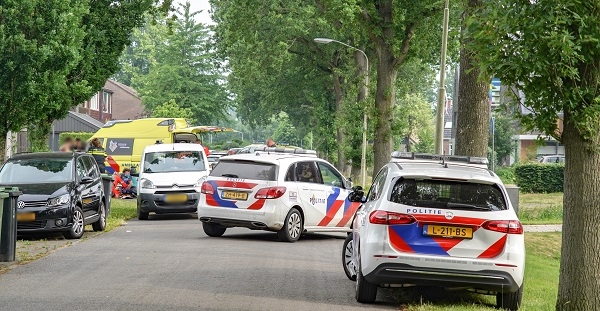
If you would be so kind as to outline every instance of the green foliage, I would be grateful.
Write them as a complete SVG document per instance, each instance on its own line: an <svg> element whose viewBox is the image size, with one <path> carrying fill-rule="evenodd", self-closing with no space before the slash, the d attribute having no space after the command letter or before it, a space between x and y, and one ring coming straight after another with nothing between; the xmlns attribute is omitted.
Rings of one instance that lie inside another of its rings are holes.
<svg viewBox="0 0 600 311"><path fill-rule="evenodd" d="M183 118L191 121L189 122L194 124L192 117L193 117L193 113L190 108L182 108L173 100L164 103L158 106L154 109L152 113L152 117L159 118Z"/></svg>
<svg viewBox="0 0 600 311"><path fill-rule="evenodd" d="M300 140L299 140L296 128L292 124L289 119L286 113L281 112L278 118L279 123L277 127L273 136L274 139L277 144L289 145L293 145L295 146L300 144Z"/></svg>
<svg viewBox="0 0 600 311"><path fill-rule="evenodd" d="M397 100L394 111L394 118L392 130L395 136L401 139L410 139L418 142L418 151L425 151L433 149L434 115L431 105L425 100L423 95L419 94L407 94Z"/></svg>
<svg viewBox="0 0 600 311"><path fill-rule="evenodd" d="M507 164L506 159L515 152L516 143L514 136L516 132L513 119L510 114L505 111L496 111L494 114L495 122L494 141L490 138L488 142L489 147L492 148L492 142L494 146L495 159L498 166L505 165Z"/></svg>
<svg viewBox="0 0 600 311"><path fill-rule="evenodd" d="M564 165L560 164L524 164L515 166L514 172L517 185L520 187L522 192L543 193L548 193L563 192L564 176L563 172L564 170Z"/></svg>
<svg viewBox="0 0 600 311"><path fill-rule="evenodd" d="M230 105L229 95L224 85L225 81L210 45L211 40L208 28L194 19L199 12L191 12L189 2L178 6L174 18L160 17L153 21L148 17L145 27L135 31L133 37L134 44L127 49L121 60L121 70L116 77L121 78L124 83L130 82L132 87L136 88L142 98L142 102L150 112L167 101L174 100L182 108L190 110L193 114L193 119L201 124L212 124L218 120L225 119Z"/></svg>
<svg viewBox="0 0 600 311"><path fill-rule="evenodd" d="M87 141L96 133L86 132L64 132L59 134L59 144L63 144L66 137L70 137L73 139L79 138L83 141Z"/></svg>
<svg viewBox="0 0 600 311"><path fill-rule="evenodd" d="M514 167L498 167L500 168L496 168L495 172L505 185L512 184L516 184L516 180L515 171Z"/></svg>

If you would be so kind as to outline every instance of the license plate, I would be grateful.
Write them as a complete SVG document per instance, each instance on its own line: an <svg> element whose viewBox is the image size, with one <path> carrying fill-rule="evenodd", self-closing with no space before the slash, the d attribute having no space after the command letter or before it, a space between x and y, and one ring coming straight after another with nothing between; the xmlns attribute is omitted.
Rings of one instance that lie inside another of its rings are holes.
<svg viewBox="0 0 600 311"><path fill-rule="evenodd" d="M242 200L247 200L248 196L248 193L244 192L228 191L223 191L222 196L223 199Z"/></svg>
<svg viewBox="0 0 600 311"><path fill-rule="evenodd" d="M16 215L17 221L34 221L36 217L35 213L19 213Z"/></svg>
<svg viewBox="0 0 600 311"><path fill-rule="evenodd" d="M446 237L459 238L472 239L473 235L472 228L462 227L445 226L433 225L425 225L423 229L423 235L434 236Z"/></svg>
<svg viewBox="0 0 600 311"><path fill-rule="evenodd" d="M170 203L180 203L185 202L189 199L188 198L187 194L174 194L170 195L166 195L165 198L165 202Z"/></svg>
<svg viewBox="0 0 600 311"><path fill-rule="evenodd" d="M82 202L84 204L88 204L92 203L92 199L90 198L85 198L87 199L83 199Z"/></svg>

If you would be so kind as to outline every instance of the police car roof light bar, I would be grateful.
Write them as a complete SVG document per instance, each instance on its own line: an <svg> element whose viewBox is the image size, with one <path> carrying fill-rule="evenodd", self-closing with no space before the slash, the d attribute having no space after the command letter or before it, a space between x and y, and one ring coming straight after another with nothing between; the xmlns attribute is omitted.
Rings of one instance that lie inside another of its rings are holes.
<svg viewBox="0 0 600 311"><path fill-rule="evenodd" d="M309 154L316 155L316 151L314 150L308 150L300 148L288 148L268 147L264 147L262 148L255 148L254 151L257 152L264 151L262 152L267 152L268 154L273 153L278 153L297 154Z"/></svg>
<svg viewBox="0 0 600 311"><path fill-rule="evenodd" d="M487 158L483 157L460 156L450 155L444 155L424 154L420 153L406 152L394 151L391 155L392 158L397 159L423 160L440 161L444 164L447 162L460 162L469 164L484 165L488 165L489 163Z"/></svg>

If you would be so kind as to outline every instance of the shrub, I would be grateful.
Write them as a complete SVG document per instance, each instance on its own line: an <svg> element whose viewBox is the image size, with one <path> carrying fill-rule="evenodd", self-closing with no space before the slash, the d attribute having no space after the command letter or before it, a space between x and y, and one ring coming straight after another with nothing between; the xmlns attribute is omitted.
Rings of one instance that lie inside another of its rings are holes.
<svg viewBox="0 0 600 311"><path fill-rule="evenodd" d="M515 167L515 172L516 182L523 192L542 193L546 193L563 192L564 174L564 164L523 164Z"/></svg>
<svg viewBox="0 0 600 311"><path fill-rule="evenodd" d="M86 132L64 132L59 134L59 144L63 143L66 137L79 138L83 141L87 141L96 133Z"/></svg>
<svg viewBox="0 0 600 311"><path fill-rule="evenodd" d="M495 172L505 185L514 184L516 184L515 173L514 168L512 167L500 167L495 170Z"/></svg>

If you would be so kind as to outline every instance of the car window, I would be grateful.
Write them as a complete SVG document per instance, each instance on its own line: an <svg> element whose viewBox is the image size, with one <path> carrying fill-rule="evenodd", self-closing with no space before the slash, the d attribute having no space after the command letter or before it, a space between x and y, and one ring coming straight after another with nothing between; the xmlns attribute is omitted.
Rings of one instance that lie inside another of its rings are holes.
<svg viewBox="0 0 600 311"><path fill-rule="evenodd" d="M367 197L367 201L371 201L379 199L386 180L388 173L388 169L387 167L383 167L377 175L372 184Z"/></svg>
<svg viewBox="0 0 600 311"><path fill-rule="evenodd" d="M296 163L293 163L288 169L287 173L286 174L285 181L296 181L295 171L296 167Z"/></svg>
<svg viewBox="0 0 600 311"><path fill-rule="evenodd" d="M205 171L206 169L203 154L201 151L163 151L159 152L150 152L145 154L144 159L144 165L143 167L144 173L156 173L179 172L188 172Z"/></svg>
<svg viewBox="0 0 600 311"><path fill-rule="evenodd" d="M95 159L94 161L92 157L87 156L82 157L82 158L86 167L87 175L88 176L95 179L99 177L99 173L96 165L95 164Z"/></svg>
<svg viewBox="0 0 600 311"><path fill-rule="evenodd" d="M400 178L393 186L389 200L392 202L411 206L420 207L471 210L490 210L495 211L507 209L504 197L498 186L494 185L466 182L461 182L434 180L422 180L408 179Z"/></svg>
<svg viewBox="0 0 600 311"><path fill-rule="evenodd" d="M81 180L82 178L87 176L87 168L86 168L84 163L82 160L82 158L78 158L76 164L76 172L79 179Z"/></svg>
<svg viewBox="0 0 600 311"><path fill-rule="evenodd" d="M5 163L0 171L0 184L22 184L64 182L71 182L73 178L73 168L71 159L44 159L37 158L33 159L19 159L11 160Z"/></svg>
<svg viewBox="0 0 600 311"><path fill-rule="evenodd" d="M329 186L340 187L344 188L343 178L332 166L326 163L322 162L317 162L317 165L321 174L321 179L324 184Z"/></svg>
<svg viewBox="0 0 600 311"><path fill-rule="evenodd" d="M246 179L276 181L277 166L275 164L251 161L229 160L220 160L209 176L224 177Z"/></svg>
<svg viewBox="0 0 600 311"><path fill-rule="evenodd" d="M321 183L320 177L317 172L315 165L313 161L307 161L305 162L298 162L296 165L296 179L298 182L317 183Z"/></svg>

